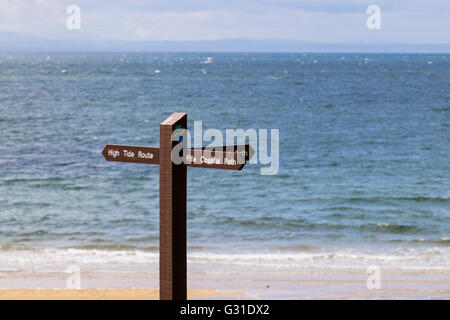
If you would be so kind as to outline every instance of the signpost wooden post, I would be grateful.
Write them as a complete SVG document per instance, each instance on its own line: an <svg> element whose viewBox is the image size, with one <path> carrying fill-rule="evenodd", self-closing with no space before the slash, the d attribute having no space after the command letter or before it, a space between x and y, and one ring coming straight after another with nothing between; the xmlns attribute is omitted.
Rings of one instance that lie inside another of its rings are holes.
<svg viewBox="0 0 450 320"><path fill-rule="evenodd" d="M241 170L245 164L254 154L254 150L248 145L241 145L205 148L186 148L186 141L182 134L187 128L187 113L174 113L160 124L160 147L150 147L115 145L106 145L102 152L104 158L108 161L128 162L160 165L160 292L160 300L187 300L186 246L187 166L218 169ZM181 150L179 165L174 159L176 150ZM181 148L174 149L179 143L183 144Z"/></svg>
<svg viewBox="0 0 450 320"><path fill-rule="evenodd" d="M186 214L187 170L185 166L181 165L175 165L172 160L172 150L177 142L172 140L172 134L176 126L180 126L187 130L187 115L184 113L174 113L167 119L160 124L160 225L160 300L186 300L187 291L186 276ZM178 143L186 143L186 141L182 141Z"/></svg>

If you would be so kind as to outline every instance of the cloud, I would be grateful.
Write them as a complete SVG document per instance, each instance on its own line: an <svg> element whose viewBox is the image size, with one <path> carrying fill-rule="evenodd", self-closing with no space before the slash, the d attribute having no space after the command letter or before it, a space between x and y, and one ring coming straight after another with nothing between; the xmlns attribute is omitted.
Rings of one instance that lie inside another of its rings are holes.
<svg viewBox="0 0 450 320"><path fill-rule="evenodd" d="M409 0L386 1L382 0L199 0L155 0L149 1L129 0L125 1L83 0L60 1L56 0L0 0L0 30L13 31L27 35L50 39L104 39L137 41L142 40L212 40L226 38L277 39L292 39L319 42L366 42L370 41L399 42L449 42L450 26L450 2L434 0L423 1ZM382 22L382 29L378 31L369 31L366 27L366 7L372 3L381 6ZM67 14L66 9L69 4L77 4L81 7L82 21L81 30L69 31L66 27Z"/></svg>
<svg viewBox="0 0 450 320"><path fill-rule="evenodd" d="M66 8L61 1L53 0L35 0L31 1L21 0L0 0L0 30L14 31L25 34L32 34L45 33L46 30L53 28L57 25L65 22L66 17L62 14L57 14L61 12L64 13Z"/></svg>

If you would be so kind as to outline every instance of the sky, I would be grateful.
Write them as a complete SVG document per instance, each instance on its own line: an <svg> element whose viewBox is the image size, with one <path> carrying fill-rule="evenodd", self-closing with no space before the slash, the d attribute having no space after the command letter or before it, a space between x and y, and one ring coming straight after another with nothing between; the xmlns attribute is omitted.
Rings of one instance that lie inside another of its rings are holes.
<svg viewBox="0 0 450 320"><path fill-rule="evenodd" d="M57 40L183 41L230 39L284 39L326 43L450 43L450 0L262 0L109 0L0 0L0 32L5 31L38 38ZM366 12L368 5L378 5L381 11L381 30L369 30L365 24L369 16ZM81 28L77 30L69 30L65 24L69 16L66 11L68 6L73 4L79 6L81 13Z"/></svg>

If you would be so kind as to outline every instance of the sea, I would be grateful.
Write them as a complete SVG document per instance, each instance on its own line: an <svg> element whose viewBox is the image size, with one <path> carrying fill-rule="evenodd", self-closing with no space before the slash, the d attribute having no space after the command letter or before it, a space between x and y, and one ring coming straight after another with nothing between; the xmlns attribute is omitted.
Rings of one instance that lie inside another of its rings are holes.
<svg viewBox="0 0 450 320"><path fill-rule="evenodd" d="M200 119L204 129L232 129L279 130L279 139L267 143L279 143L279 170L273 175L261 175L262 162L249 163L240 171L187 168L187 218L188 272L192 279L230 277L233 272L264 275L322 268L333 270L357 268L366 274L366 266L439 274L450 284L450 54L190 53L136 53L0 53L0 287L65 287L66 269L73 264L87 271L86 286L118 287L158 285L159 223L159 167L155 165L106 162L101 153L106 144L159 146L159 124L174 112L187 112L189 129ZM125 269L128 273L127 281L119 281Z"/></svg>

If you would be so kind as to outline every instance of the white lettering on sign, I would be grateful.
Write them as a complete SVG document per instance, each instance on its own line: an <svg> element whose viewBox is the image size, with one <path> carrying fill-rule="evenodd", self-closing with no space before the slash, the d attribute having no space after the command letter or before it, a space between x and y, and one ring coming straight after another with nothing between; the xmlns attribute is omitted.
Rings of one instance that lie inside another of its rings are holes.
<svg viewBox="0 0 450 320"><path fill-rule="evenodd" d="M130 158L134 158L135 154L134 156L134 152L126 150L123 150L124 156L125 157Z"/></svg>
<svg viewBox="0 0 450 320"><path fill-rule="evenodd" d="M188 163L195 162L195 159L197 158L190 156L192 155L187 155L186 158L186 160Z"/></svg>
<svg viewBox="0 0 450 320"><path fill-rule="evenodd" d="M219 158L211 157L213 158L208 158L204 156L201 156L201 163L212 164L219 164L217 165L221 164L221 159Z"/></svg>
<svg viewBox="0 0 450 320"><path fill-rule="evenodd" d="M138 151L138 158L149 159L153 159L153 154L149 152L145 153L141 151Z"/></svg>
<svg viewBox="0 0 450 320"><path fill-rule="evenodd" d="M209 157L202 155L200 159L200 164L216 165L220 165L222 160L221 156L217 157ZM237 162L234 158L228 158L226 156L223 160L223 164L227 165L234 166L238 163ZM188 164L190 163L199 164L197 163L197 159L196 157L191 155L187 155L186 157L186 161Z"/></svg>
<svg viewBox="0 0 450 320"><path fill-rule="evenodd" d="M224 159L224 164L231 165L236 165L236 160L227 158Z"/></svg>
<svg viewBox="0 0 450 320"><path fill-rule="evenodd" d="M115 158L120 155L119 151L117 150L112 149L108 149L108 155L113 157L114 158Z"/></svg>

